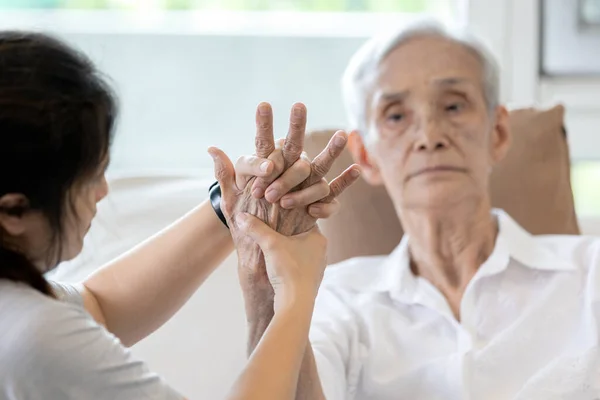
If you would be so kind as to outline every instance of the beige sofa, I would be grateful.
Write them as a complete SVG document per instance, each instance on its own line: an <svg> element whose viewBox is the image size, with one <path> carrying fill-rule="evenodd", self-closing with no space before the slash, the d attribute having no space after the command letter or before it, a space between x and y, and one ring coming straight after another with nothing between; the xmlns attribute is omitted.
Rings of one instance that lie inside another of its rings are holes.
<svg viewBox="0 0 600 400"><path fill-rule="evenodd" d="M513 142L505 160L493 169L491 180L491 193L493 205L506 211L532 234L576 234L580 232L575 212L570 179L570 167L568 146L564 124L564 107L557 106L550 109L544 110L529 108L510 111L510 118ZM320 224L329 241L328 259L333 263L355 256L389 253L401 239L402 231L391 201L383 187L372 187L361 180L342 195L342 210L338 215ZM313 133L307 140L306 149L312 158L325 146L334 131L327 130ZM333 178L353 162L347 151L336 163L327 178Z"/></svg>

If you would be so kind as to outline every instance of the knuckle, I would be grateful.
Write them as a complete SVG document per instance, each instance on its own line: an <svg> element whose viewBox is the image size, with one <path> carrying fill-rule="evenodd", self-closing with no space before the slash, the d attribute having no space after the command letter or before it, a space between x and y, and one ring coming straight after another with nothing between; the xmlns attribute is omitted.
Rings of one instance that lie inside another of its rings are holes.
<svg viewBox="0 0 600 400"><path fill-rule="evenodd" d="M258 129L261 130L270 130L272 125L270 121L266 120L259 120L256 124Z"/></svg>
<svg viewBox="0 0 600 400"><path fill-rule="evenodd" d="M336 197L341 192L342 188L339 181L336 181L329 185L330 189L330 194L334 197Z"/></svg>
<svg viewBox="0 0 600 400"><path fill-rule="evenodd" d="M221 180L225 178L226 178L227 174L226 170L223 165L219 165L215 166L215 177L217 180Z"/></svg>
<svg viewBox="0 0 600 400"><path fill-rule="evenodd" d="M288 140L289 141L286 141L283 148L285 152L300 155L302 151L303 150L301 145L297 142Z"/></svg>
<svg viewBox="0 0 600 400"><path fill-rule="evenodd" d="M340 154L342 149L338 148L340 147L332 146L328 146L327 151L328 156L333 159L337 158Z"/></svg>
<svg viewBox="0 0 600 400"><path fill-rule="evenodd" d="M329 171L329 170L328 166L323 164L323 163L318 162L312 164L312 170L316 176L320 177L324 177Z"/></svg>
<svg viewBox="0 0 600 400"><path fill-rule="evenodd" d="M292 118L290 121L290 126L291 130L296 131L302 131L304 128L304 119L302 118Z"/></svg>
<svg viewBox="0 0 600 400"><path fill-rule="evenodd" d="M341 179L340 186L343 190L344 189L350 186L355 180L355 178L353 177L348 173Z"/></svg>
<svg viewBox="0 0 600 400"><path fill-rule="evenodd" d="M260 150L272 150L273 146L272 142L265 138L259 137L258 136L255 140L255 147Z"/></svg>

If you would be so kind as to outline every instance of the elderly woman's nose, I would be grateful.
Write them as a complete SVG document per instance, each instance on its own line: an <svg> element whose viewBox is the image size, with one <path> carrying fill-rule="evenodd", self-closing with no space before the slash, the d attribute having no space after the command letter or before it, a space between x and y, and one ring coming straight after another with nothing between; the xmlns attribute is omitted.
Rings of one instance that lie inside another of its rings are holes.
<svg viewBox="0 0 600 400"><path fill-rule="evenodd" d="M421 151L433 151L443 149L448 147L448 142L441 123L433 117L427 117L420 120L423 121L416 126L416 134L415 149Z"/></svg>

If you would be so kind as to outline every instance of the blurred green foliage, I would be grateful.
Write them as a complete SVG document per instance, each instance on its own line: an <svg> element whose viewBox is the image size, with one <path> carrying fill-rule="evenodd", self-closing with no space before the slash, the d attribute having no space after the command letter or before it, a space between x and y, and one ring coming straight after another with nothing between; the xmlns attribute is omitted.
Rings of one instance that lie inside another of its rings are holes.
<svg viewBox="0 0 600 400"><path fill-rule="evenodd" d="M0 8L23 9L123 9L152 8L172 10L189 10L193 9L218 10L260 11L278 10L285 11L330 11L334 12L353 11L396 12L423 12L447 5L448 0L0 0Z"/></svg>

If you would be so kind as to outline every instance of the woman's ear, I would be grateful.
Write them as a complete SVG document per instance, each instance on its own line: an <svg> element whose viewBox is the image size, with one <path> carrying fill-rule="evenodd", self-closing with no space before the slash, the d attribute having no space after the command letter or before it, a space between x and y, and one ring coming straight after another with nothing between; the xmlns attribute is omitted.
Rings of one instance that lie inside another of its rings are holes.
<svg viewBox="0 0 600 400"><path fill-rule="evenodd" d="M18 236L24 233L26 229L26 224L23 217L25 213L29 208L29 202L26 196L21 194L9 193L0 197L0 228L9 235L14 236Z"/></svg>
<svg viewBox="0 0 600 400"><path fill-rule="evenodd" d="M362 137L359 132L355 130L350 133L348 140L348 149L352 155L354 162L361 167L362 176L370 185L377 186L383 184L380 171L376 163L373 162L365 145Z"/></svg>
<svg viewBox="0 0 600 400"><path fill-rule="evenodd" d="M494 126L492 132L492 136L490 145L491 157L494 164L495 164L503 160L508 152L512 141L512 134L510 128L510 119L508 111L505 107L501 106L496 107Z"/></svg>

